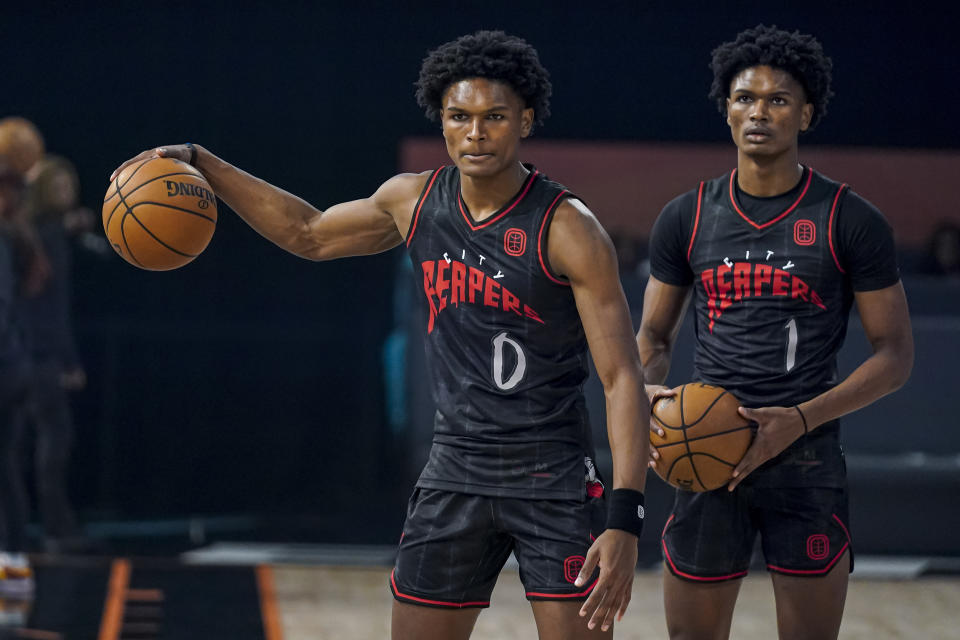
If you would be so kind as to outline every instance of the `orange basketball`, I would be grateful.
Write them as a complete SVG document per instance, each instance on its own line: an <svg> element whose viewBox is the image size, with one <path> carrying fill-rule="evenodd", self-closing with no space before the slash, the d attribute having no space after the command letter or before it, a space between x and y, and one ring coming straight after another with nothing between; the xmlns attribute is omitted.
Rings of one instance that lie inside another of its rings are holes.
<svg viewBox="0 0 960 640"><path fill-rule="evenodd" d="M0 156L5 156L10 166L21 175L25 175L44 155L45 147L43 138L36 126L27 119L17 116L11 116L0 119Z"/></svg>
<svg viewBox="0 0 960 640"><path fill-rule="evenodd" d="M739 415L737 410L741 403L732 394L720 387L697 383L689 383L675 389L677 395L658 399L652 409L654 420L664 429L665 437L650 430L650 441L661 455L654 469L660 477L677 488L693 491L709 491L726 485L732 477L732 472L745 453L753 438L752 424Z"/></svg>
<svg viewBox="0 0 960 640"><path fill-rule="evenodd" d="M168 270L180 267L196 258L208 245L216 228L217 214L216 198L209 184L200 172L189 164L171 158L152 158L129 165L111 183L104 198L102 218L107 238L115 251L131 264L147 270Z"/></svg>

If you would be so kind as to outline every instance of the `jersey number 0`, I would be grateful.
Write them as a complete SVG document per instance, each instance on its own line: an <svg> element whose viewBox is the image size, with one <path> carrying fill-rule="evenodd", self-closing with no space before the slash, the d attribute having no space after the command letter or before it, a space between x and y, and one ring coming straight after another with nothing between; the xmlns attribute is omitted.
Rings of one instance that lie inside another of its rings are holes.
<svg viewBox="0 0 960 640"><path fill-rule="evenodd" d="M526 371L526 357L522 347L517 341L510 337L507 332L503 331L495 336L492 340L493 350L492 373L494 382L499 389L509 391L515 388L523 379ZM516 364L509 376L505 379L504 349L510 349L515 352Z"/></svg>

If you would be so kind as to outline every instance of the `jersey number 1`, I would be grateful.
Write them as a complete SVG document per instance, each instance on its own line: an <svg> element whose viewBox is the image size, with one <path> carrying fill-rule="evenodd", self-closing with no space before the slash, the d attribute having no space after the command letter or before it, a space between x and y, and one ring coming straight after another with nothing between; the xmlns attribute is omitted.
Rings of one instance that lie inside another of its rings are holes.
<svg viewBox="0 0 960 640"><path fill-rule="evenodd" d="M520 344L509 336L507 332L503 331L495 336L492 341L493 347L493 355L492 370L494 382L499 389L506 391L514 389L524 377L526 369L526 357ZM512 372L506 380L504 380L504 348L511 348L516 354L516 364Z"/></svg>
<svg viewBox="0 0 960 640"><path fill-rule="evenodd" d="M787 339L786 360L786 372L792 371L796 363L796 354L798 339L797 323L795 318L791 318L784 327L787 331L788 335Z"/></svg>

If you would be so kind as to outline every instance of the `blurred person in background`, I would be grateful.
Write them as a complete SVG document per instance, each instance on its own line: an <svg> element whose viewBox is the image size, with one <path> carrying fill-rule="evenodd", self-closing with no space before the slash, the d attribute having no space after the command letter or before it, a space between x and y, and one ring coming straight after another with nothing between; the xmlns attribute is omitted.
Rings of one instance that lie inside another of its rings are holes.
<svg viewBox="0 0 960 640"><path fill-rule="evenodd" d="M960 226L956 222L942 221L933 231L928 242L927 254L921 269L922 273L930 275L947 276L954 278L960 278Z"/></svg>
<svg viewBox="0 0 960 640"><path fill-rule="evenodd" d="M34 453L37 500L44 533L46 550L54 552L79 549L81 541L75 515L69 501L66 478L74 434L69 392L83 389L87 377L77 354L71 318L71 260L70 237L89 230L96 220L89 209L78 207L79 184L75 166L66 158L48 155L33 170L24 208L26 217L35 230L51 267L51 273L44 286L36 295L21 297L19 312L26 330L27 346L33 364L26 404L20 417L28 428L34 428L35 449Z"/></svg>
<svg viewBox="0 0 960 640"><path fill-rule="evenodd" d="M33 590L33 574L24 551L27 506L22 474L18 422L16 418L26 398L29 375L29 360L20 325L16 317L16 298L21 292L28 295L43 286L44 270L35 238L26 230L20 209L24 187L24 176L0 155L0 597L29 596Z"/></svg>

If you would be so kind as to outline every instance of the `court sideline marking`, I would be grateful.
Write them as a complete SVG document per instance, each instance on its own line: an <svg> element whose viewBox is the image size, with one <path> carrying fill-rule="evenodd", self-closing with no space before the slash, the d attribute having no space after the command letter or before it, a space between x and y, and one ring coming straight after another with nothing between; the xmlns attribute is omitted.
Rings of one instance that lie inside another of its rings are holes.
<svg viewBox="0 0 960 640"><path fill-rule="evenodd" d="M121 629L126 598L130 578L131 568L130 561L125 558L119 558L112 562L107 597L105 601L103 615L98 640L117 640Z"/></svg>

